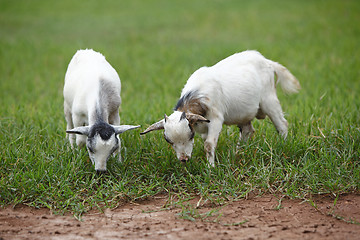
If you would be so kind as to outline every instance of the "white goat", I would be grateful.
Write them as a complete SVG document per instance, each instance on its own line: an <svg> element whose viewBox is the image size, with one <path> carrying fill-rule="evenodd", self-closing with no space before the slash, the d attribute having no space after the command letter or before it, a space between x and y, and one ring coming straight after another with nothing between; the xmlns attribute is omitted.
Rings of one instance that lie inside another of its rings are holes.
<svg viewBox="0 0 360 240"><path fill-rule="evenodd" d="M114 68L108 63L103 55L95 51L86 49L77 51L70 62L65 76L64 95L64 111L67 124L67 135L73 148L76 139L76 144L80 147L86 145L91 160L95 166L95 170L99 173L106 171L106 163L112 153L120 150L120 140L118 135L128 130L137 128L141 126L124 125L120 125L119 109L121 102L120 92L121 88L120 78ZM121 162L121 156L119 152L119 159Z"/></svg>
<svg viewBox="0 0 360 240"><path fill-rule="evenodd" d="M183 89L179 100L172 114L157 122L148 127L142 134L155 130L164 129L164 137L173 147L179 160L186 162L191 156L194 140L193 140L195 132L200 133L204 141L204 146L209 164L214 167L215 150L220 132L223 124L230 125L237 125L240 130L239 140L246 141L254 132L251 122L254 118L263 119L268 115L279 133L286 139L288 124L283 114L276 92L275 74L284 91L288 93L297 92L300 88L300 84L292 74L283 66L264 57L258 51L245 51L233 55L219 62L213 66L200 68L191 75Z"/></svg>

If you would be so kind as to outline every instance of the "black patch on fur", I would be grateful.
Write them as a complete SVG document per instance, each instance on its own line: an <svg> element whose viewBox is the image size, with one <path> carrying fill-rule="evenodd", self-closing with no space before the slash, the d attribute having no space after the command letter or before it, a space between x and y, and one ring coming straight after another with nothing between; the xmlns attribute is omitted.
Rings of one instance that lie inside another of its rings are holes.
<svg viewBox="0 0 360 240"><path fill-rule="evenodd" d="M196 95L196 92L192 91L189 92L184 95L184 96L179 99L174 109L176 111L180 108L184 108L185 104Z"/></svg>
<svg viewBox="0 0 360 240"><path fill-rule="evenodd" d="M115 135L115 129L110 125L104 122L101 121L96 123L91 127L90 132L88 137L91 138L92 138L97 134L101 135L99 136L104 140L108 140L114 133Z"/></svg>
<svg viewBox="0 0 360 240"><path fill-rule="evenodd" d="M206 106L205 100L208 99L204 96L201 96L196 89L195 91L191 91L185 94L184 95L184 96L179 99L174 109L176 111L180 111L188 113L192 113L200 115L204 117L206 116L208 109L207 104Z"/></svg>

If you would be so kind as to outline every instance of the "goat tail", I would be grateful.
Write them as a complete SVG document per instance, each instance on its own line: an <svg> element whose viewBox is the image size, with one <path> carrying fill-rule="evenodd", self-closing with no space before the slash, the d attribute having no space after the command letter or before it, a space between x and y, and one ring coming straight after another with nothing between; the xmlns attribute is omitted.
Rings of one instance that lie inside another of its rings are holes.
<svg viewBox="0 0 360 240"><path fill-rule="evenodd" d="M289 70L282 65L276 62L270 61L271 66L274 68L275 73L277 77L277 82L276 84L280 83L281 86L283 91L286 93L297 93L301 88L300 84L297 79L293 76Z"/></svg>

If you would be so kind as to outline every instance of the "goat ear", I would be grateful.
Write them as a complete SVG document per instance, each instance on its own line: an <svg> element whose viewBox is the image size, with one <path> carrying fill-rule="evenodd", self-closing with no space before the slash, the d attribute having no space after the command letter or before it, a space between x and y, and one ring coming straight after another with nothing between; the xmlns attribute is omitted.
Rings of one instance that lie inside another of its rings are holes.
<svg viewBox="0 0 360 240"><path fill-rule="evenodd" d="M169 118L168 117L165 113L164 115L164 121L167 122Z"/></svg>
<svg viewBox="0 0 360 240"><path fill-rule="evenodd" d="M69 130L66 130L67 133L75 134L84 135L88 136L90 131L90 127L88 126L80 126L82 127L77 127L73 129Z"/></svg>
<svg viewBox="0 0 360 240"><path fill-rule="evenodd" d="M193 125L198 122L205 122L209 123L211 121L207 119L200 115L191 113L186 113L186 119L189 121L190 125Z"/></svg>
<svg viewBox="0 0 360 240"><path fill-rule="evenodd" d="M115 129L115 133L117 134L120 134L126 131L135 129L140 127L140 125L135 126L133 125L122 125L118 126L111 126Z"/></svg>
<svg viewBox="0 0 360 240"><path fill-rule="evenodd" d="M184 111L181 116L179 121L184 120L182 119L186 119L186 113Z"/></svg>
<svg viewBox="0 0 360 240"><path fill-rule="evenodd" d="M164 124L166 119L168 119L166 115L165 114L165 119L163 119L155 123L148 127L145 131L140 133L140 135L142 135L155 130L159 130L164 129Z"/></svg>

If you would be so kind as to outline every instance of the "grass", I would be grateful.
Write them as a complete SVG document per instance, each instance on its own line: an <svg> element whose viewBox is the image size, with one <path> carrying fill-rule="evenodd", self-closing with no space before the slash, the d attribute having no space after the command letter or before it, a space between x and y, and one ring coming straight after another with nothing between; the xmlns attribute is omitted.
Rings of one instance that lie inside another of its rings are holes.
<svg viewBox="0 0 360 240"><path fill-rule="evenodd" d="M196 195L217 205L240 198L252 191L278 193L293 198L308 198L313 194L330 193L336 195L360 191L360 125L359 102L360 51L358 47L360 36L360 3L356 1L205 1L96 1L20 1L0 0L0 94L0 206L23 204L36 207L46 207L57 213L71 212L78 217L91 209L101 209L163 193L175 194L184 199ZM279 137L269 119L254 122L255 136L236 153L238 131L236 127L224 127L218 143L216 168L208 170L201 140L197 136L192 160L185 167L177 160L172 150L162 138L161 131L140 137L137 130L122 134L123 156L124 162L120 164L113 157L108 164L110 175L97 176L85 150L71 150L65 138L65 126L62 91L64 75L68 64L76 49L92 48L103 53L118 72L122 81L122 100L121 120L123 124L141 124L143 129L171 112L188 77L199 67L212 64L234 53L249 49L257 49L268 58L284 64L300 81L302 88L300 94L287 96L279 90L278 94L289 123L289 136L285 142ZM191 208L185 208L184 216L190 215Z"/></svg>

